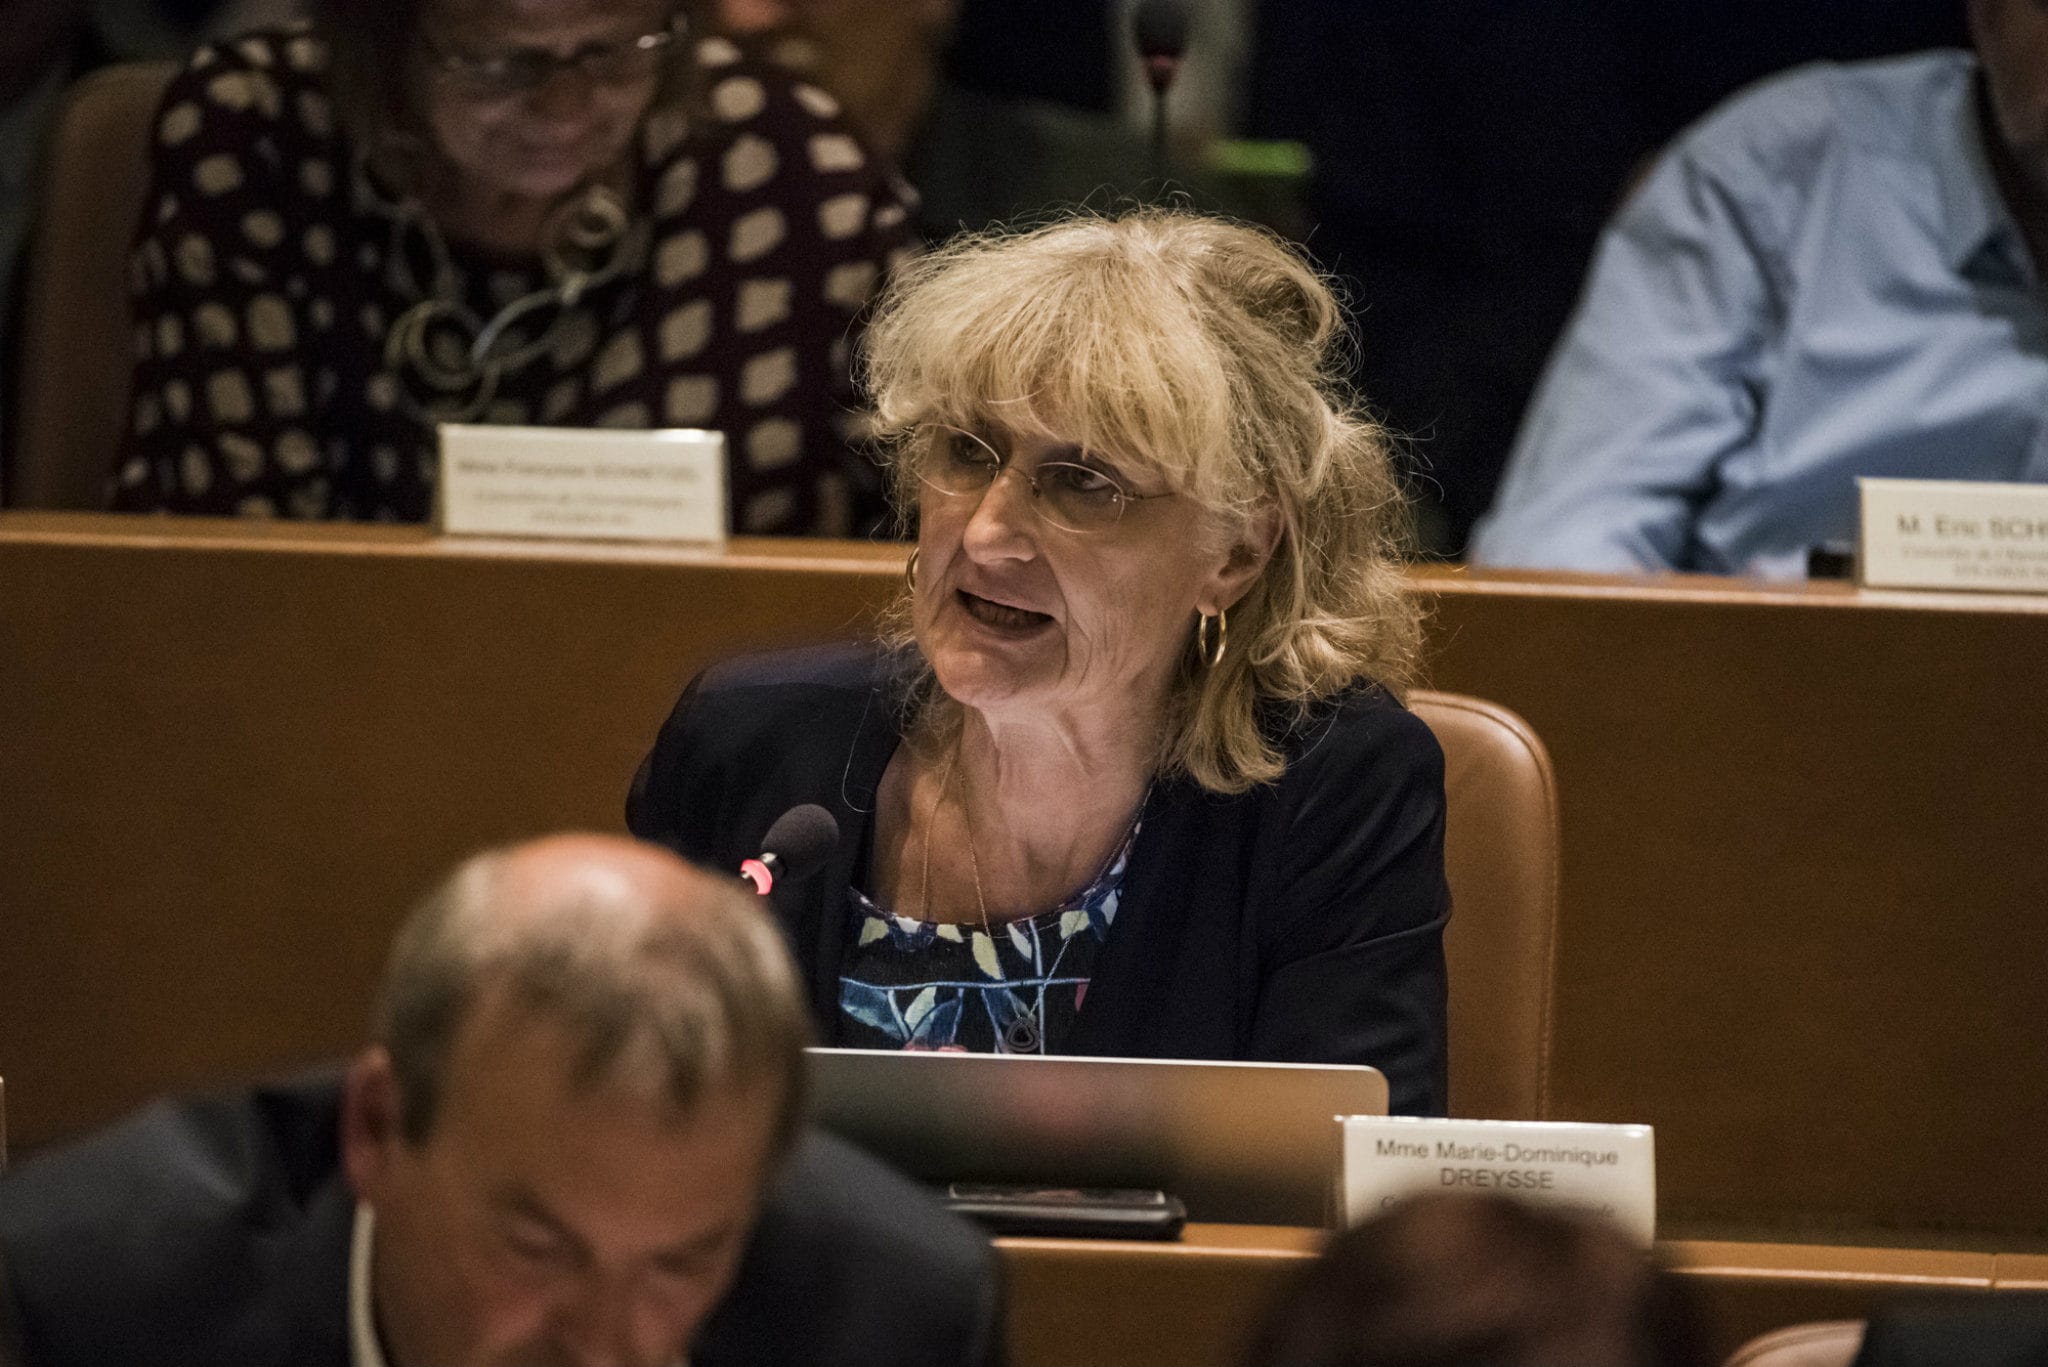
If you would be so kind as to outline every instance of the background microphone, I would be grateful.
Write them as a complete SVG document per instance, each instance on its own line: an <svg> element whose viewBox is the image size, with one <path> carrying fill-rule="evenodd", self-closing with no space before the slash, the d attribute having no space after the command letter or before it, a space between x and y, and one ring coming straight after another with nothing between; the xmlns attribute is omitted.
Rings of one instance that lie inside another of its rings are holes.
<svg viewBox="0 0 2048 1367"><path fill-rule="evenodd" d="M1153 95L1152 153L1155 173L1163 179L1166 172L1166 94L1179 73L1188 40L1192 16L1187 0L1140 0L1132 14L1132 36Z"/></svg>
<svg viewBox="0 0 2048 1367"><path fill-rule="evenodd" d="M1141 0L1132 13L1132 33L1134 44L1144 63L1147 79L1155 93L1163 95L1176 78L1186 48L1191 22L1191 12L1186 0Z"/></svg>
<svg viewBox="0 0 2048 1367"><path fill-rule="evenodd" d="M740 867L740 875L753 885L759 895L767 895L776 881L807 872L827 857L839 842L838 822L827 809L817 804L806 803L789 809L772 823L762 842L762 853L756 858L745 860Z"/></svg>

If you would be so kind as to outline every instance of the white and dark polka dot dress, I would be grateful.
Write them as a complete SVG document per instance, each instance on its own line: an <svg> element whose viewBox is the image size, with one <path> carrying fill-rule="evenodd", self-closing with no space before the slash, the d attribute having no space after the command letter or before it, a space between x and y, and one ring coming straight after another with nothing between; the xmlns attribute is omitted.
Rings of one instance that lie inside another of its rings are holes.
<svg viewBox="0 0 2048 1367"><path fill-rule="evenodd" d="M312 36L276 32L201 50L169 89L154 126L153 185L130 268L135 364L130 431L113 478L117 508L318 519L425 521L432 508L433 432L384 354L390 324L421 299L393 235L389 198L366 176L325 91L326 52ZM638 140L634 211L649 225L643 269L591 291L562 317L549 346L502 379L478 421L627 428L705 426L728 436L734 528L745 533L846 535L882 516L880 477L846 440L853 423L848 359L856 318L884 271L908 245L910 191L855 140L829 95L715 37L699 42L704 108L692 117L650 116ZM549 283L541 263L448 243L461 300L478 319Z"/></svg>

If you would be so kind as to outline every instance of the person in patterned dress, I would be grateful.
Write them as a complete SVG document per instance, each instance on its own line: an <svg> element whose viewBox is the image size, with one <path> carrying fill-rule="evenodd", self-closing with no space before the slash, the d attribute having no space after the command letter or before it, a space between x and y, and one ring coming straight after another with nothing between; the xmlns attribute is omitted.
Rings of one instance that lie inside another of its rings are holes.
<svg viewBox="0 0 2048 1367"><path fill-rule="evenodd" d="M1442 754L1427 727L1397 701L1420 638L1401 563L1406 517L1383 435L1335 380L1341 311L1306 260L1267 233L1188 213L1146 211L957 240L904 267L876 309L863 362L897 501L917 533L899 625L883 642L756 657L716 666L688 688L643 764L627 806L632 831L717 867L750 857L777 815L802 802L832 811L842 839L822 868L777 887L775 903L810 978L812 1015L826 1043L865 1047L1372 1064L1386 1073L1395 1111L1441 1111L1446 1097Z"/></svg>
<svg viewBox="0 0 2048 1367"><path fill-rule="evenodd" d="M749 533L842 535L871 529L883 509L879 474L855 449L847 354L869 293L909 242L910 190L851 133L831 96L718 36L695 36L667 0L322 0L308 29L260 33L200 50L166 92L152 132L152 186L130 266L135 362L130 431L112 477L119 509L418 522L432 513L436 422L702 428L726 434L734 529Z"/></svg>

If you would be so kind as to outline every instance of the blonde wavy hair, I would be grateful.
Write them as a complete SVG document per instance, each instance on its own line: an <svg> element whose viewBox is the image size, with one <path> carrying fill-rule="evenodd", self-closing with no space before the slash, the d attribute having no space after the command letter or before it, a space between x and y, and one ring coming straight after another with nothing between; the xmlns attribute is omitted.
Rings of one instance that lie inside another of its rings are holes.
<svg viewBox="0 0 2048 1367"><path fill-rule="evenodd" d="M1384 429L1361 409L1340 374L1344 316L1331 290L1299 253L1266 231L1185 211L1150 209L962 236L901 268L877 304L864 343L863 374L896 506L906 528L918 497L919 430L930 423L1036 433L1112 455L1210 510L1235 537L1269 508L1278 514L1279 538L1265 570L1228 615L1228 652L1215 668L1199 658L1193 619L1159 739L1160 772L1185 774L1210 792L1235 793L1279 778L1285 764L1271 721L1275 703L1300 720L1314 705L1366 680L1399 694L1414 677L1422 625L1402 572L1411 526ZM911 643L906 602L885 629L892 645ZM924 698L942 708L945 701L926 677Z"/></svg>

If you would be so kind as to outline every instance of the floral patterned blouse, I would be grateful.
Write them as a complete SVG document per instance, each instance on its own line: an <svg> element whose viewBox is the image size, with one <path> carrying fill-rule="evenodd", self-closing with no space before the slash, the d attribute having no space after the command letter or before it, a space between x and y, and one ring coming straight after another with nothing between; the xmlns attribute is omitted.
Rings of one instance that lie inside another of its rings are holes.
<svg viewBox="0 0 2048 1367"><path fill-rule="evenodd" d="M1051 910L992 928L921 920L884 911L857 888L848 888L847 907L854 929L854 945L840 977L839 1046L859 1048L1041 1054L1060 1053L1087 993L1095 960L1115 918L1130 852L1142 823L1136 822L1094 880Z"/></svg>

